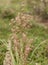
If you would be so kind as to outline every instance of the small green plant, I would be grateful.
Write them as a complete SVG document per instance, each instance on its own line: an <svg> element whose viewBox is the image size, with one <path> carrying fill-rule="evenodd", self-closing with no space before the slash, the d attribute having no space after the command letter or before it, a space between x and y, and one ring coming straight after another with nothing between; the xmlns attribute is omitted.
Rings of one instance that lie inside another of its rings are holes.
<svg viewBox="0 0 48 65"><path fill-rule="evenodd" d="M3 11L3 8L1 14L2 18L9 18L10 19L15 17L15 14L13 9L11 8L8 8L4 9Z"/></svg>

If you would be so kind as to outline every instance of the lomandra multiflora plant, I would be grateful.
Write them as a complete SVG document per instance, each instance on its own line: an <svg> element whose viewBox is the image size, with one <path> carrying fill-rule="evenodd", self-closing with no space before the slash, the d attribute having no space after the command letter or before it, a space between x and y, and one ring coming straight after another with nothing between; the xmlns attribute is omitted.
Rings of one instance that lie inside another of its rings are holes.
<svg viewBox="0 0 48 65"><path fill-rule="evenodd" d="M30 17L31 20L31 17L27 15L27 16L21 13L18 14L18 16L15 19L11 19L11 22L9 24L10 25L10 29L11 29L11 35L8 41L8 46L7 46L7 49L8 51L6 52L6 55L4 60L3 65L6 65L7 64L7 65L28 65L29 64L28 58L30 53L32 50L33 46L32 46L33 39L32 38L28 38L26 30L29 29L30 27L32 27L31 23L29 23L29 18L28 17ZM28 18L28 19L27 18Z"/></svg>
<svg viewBox="0 0 48 65"><path fill-rule="evenodd" d="M8 41L8 45L7 42L3 42L7 44L4 44L7 46L7 50L4 61L3 60L3 65L33 65L33 58L34 54L39 47L41 45L47 42L48 40L48 39L45 40L40 43L35 47L32 45L34 44L32 44L35 39L35 37L33 41L33 39L28 37L28 31L27 33L28 29L30 29L32 26L31 22L30 24L30 19L32 19L32 17L28 15L20 13L19 12L18 16L13 19L12 18L9 24L11 32L11 36L10 34ZM35 63L35 65L39 65L39 63ZM37 37L37 39L38 39L38 38ZM4 40L3 39L3 41L4 41Z"/></svg>

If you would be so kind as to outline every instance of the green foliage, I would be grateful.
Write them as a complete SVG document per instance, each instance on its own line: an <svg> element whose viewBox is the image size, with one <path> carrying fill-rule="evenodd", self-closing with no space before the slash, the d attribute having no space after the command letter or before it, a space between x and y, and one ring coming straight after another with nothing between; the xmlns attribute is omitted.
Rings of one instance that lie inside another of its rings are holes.
<svg viewBox="0 0 48 65"><path fill-rule="evenodd" d="M5 56L6 51L7 51L5 46L6 45L2 44L2 42L0 42L0 65L3 65L3 61Z"/></svg>

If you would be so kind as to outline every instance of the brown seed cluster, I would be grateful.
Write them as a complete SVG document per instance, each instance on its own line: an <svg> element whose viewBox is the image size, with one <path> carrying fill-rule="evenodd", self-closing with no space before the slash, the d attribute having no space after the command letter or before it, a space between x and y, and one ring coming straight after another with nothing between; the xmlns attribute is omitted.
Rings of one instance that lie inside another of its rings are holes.
<svg viewBox="0 0 48 65"><path fill-rule="evenodd" d="M18 13L17 17L14 18L16 19L11 19L11 24L10 22L11 26L13 23L13 26L16 22L17 27L16 25L16 29L19 29L19 27L22 27L24 29L32 27L32 23L30 21L34 18L30 15L24 14L22 13ZM20 30L18 30L18 31L19 31Z"/></svg>

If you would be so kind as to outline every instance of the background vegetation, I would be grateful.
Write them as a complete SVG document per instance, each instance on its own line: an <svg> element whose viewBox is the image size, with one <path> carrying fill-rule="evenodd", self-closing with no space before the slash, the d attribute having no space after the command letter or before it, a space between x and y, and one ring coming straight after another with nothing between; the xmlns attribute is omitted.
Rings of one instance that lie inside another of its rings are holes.
<svg viewBox="0 0 48 65"><path fill-rule="evenodd" d="M28 39L29 38L33 38L34 40L34 42L32 43L35 49L41 42L42 44L42 41L48 40L48 0L0 0L0 39L5 39L6 41L9 37L11 33L9 24L11 19L16 17L17 15L18 17L18 13L25 13L23 14L29 15L33 17L33 20L31 20L32 27L29 29L23 31L27 32ZM48 41L46 41L45 44L40 45L39 47L35 52L32 57L32 62L33 60L32 65L48 65ZM0 44L0 65L3 65L3 61L5 56L6 51L7 52L6 48L4 44L3 45L1 41Z"/></svg>

